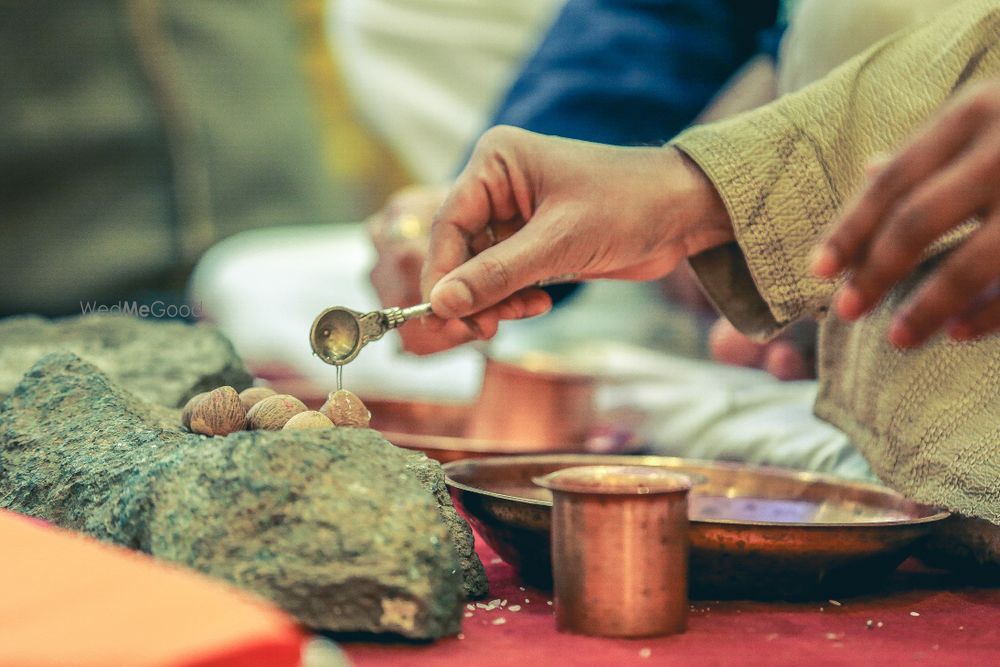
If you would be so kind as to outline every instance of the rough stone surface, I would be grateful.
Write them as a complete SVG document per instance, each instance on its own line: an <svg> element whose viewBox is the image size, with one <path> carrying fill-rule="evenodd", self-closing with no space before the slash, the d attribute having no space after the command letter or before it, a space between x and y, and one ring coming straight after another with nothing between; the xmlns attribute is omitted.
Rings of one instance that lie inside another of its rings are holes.
<svg viewBox="0 0 1000 667"><path fill-rule="evenodd" d="M434 496L440 508L444 508L442 515L449 532L452 543L455 548L463 574L463 590L467 598L474 599L485 597L488 593L488 583L483 565L476 554L473 533L468 524L454 509L441 466L434 461L432 466L424 462L426 456L420 455L424 458L417 457L406 467Z"/></svg>
<svg viewBox="0 0 1000 667"><path fill-rule="evenodd" d="M235 433L223 438L206 438L181 431L178 412L148 403L120 389L93 366L66 352L42 358L0 406L0 506L31 515L197 569L273 600L309 626L339 632L390 632L413 638L433 638L459 631L463 606L463 567L467 587L485 593L482 565L471 551L471 534L446 497L440 465L421 454L396 448L367 428Z"/></svg>
<svg viewBox="0 0 1000 667"><path fill-rule="evenodd" d="M0 399L9 394L27 370L43 355L57 351L69 351L94 364L125 389L143 399L171 407L180 407L191 395L226 385L241 390L251 384L252 378L229 341L210 325L148 320L125 315L93 314L84 316L53 320L32 316L20 316L0 320Z"/></svg>

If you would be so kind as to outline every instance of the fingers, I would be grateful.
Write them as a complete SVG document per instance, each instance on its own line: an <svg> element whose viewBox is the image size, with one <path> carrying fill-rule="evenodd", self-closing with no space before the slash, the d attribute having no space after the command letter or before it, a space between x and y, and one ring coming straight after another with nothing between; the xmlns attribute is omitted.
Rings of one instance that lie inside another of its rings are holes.
<svg viewBox="0 0 1000 667"><path fill-rule="evenodd" d="M792 342L780 339L771 342L765 350L762 369L778 379L784 381L806 380L815 377L814 371L803 354Z"/></svg>
<svg viewBox="0 0 1000 667"><path fill-rule="evenodd" d="M424 319L425 328L430 331L445 331L447 336L457 342L447 347L474 339L487 340L495 336L501 321L526 319L544 314L552 308L551 298L545 291L535 288L528 288L513 294L508 298L493 306L469 316L458 319L444 319L435 315ZM455 325L460 325L465 335L461 337L448 334Z"/></svg>
<svg viewBox="0 0 1000 667"><path fill-rule="evenodd" d="M422 322L413 321L405 323L398 329L403 350L414 355L426 355L441 352L474 340L475 336L461 320L451 320L445 322L441 322L441 326L433 330L429 327L422 326Z"/></svg>
<svg viewBox="0 0 1000 667"><path fill-rule="evenodd" d="M766 352L767 344L754 341L745 336L740 332L725 318L719 318L712 326L709 331L708 342L711 358L718 362L735 366L760 367Z"/></svg>
<svg viewBox="0 0 1000 667"><path fill-rule="evenodd" d="M888 215L869 238L863 260L857 266L847 285L837 299L836 310L843 319L856 320L882 299L889 289L906 276L924 259L926 250L947 231L959 225L973 215L993 198L994 175L1000 166L1000 136L991 141L984 141L913 189Z"/></svg>
<svg viewBox="0 0 1000 667"><path fill-rule="evenodd" d="M831 233L819 248L813 267L815 273L821 277L831 278L866 259L871 240L883 221L907 196L914 188L954 158L967 144L981 121L979 117L971 113L966 102L961 99L955 102L935 121L918 135L881 169L853 202L847 206Z"/></svg>
<svg viewBox="0 0 1000 667"><path fill-rule="evenodd" d="M421 283L423 292L427 296L440 279L467 260L483 247L481 240L491 223L502 223L515 219L526 220L530 218L530 199L526 177L517 167L516 148L522 142L529 141L531 133L506 127L496 127L486 132L481 138L469 162L457 180L453 189L436 214L432 227L430 248Z"/></svg>
<svg viewBox="0 0 1000 667"><path fill-rule="evenodd" d="M941 263L902 308L898 311L890 328L889 339L895 345L905 348L920 345L950 320L961 315L970 309L987 287L996 281L1000 270L996 260L997 250L1000 246L1000 215L995 213L986 223ZM990 316L983 312L982 319L984 330L991 322Z"/></svg>
<svg viewBox="0 0 1000 667"><path fill-rule="evenodd" d="M552 243L544 234L545 225L544 215L540 214L531 226L527 226L502 243L491 247L460 265L442 278L430 291L429 299L436 314L445 318L465 317L494 306L519 291L545 277L542 273L558 266L548 259L552 253Z"/></svg>
<svg viewBox="0 0 1000 667"><path fill-rule="evenodd" d="M487 340L496 335L500 322L506 320L517 320L526 319L541 315L551 310L552 302L548 294L542 290L534 288L528 288L512 295L507 299L493 307L462 319L480 340Z"/></svg>
<svg viewBox="0 0 1000 667"><path fill-rule="evenodd" d="M1000 330L1000 282L995 282L979 300L978 304L961 316L949 329L948 333L955 341L966 341L973 340Z"/></svg>

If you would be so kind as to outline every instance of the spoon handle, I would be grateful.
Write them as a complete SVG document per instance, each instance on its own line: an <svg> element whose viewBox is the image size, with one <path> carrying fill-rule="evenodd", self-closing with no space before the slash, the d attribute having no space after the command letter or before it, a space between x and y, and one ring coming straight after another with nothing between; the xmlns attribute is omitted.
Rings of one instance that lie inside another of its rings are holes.
<svg viewBox="0 0 1000 667"><path fill-rule="evenodd" d="M385 316L386 326L387 330L396 328L411 319L422 317L432 314L431 304L428 302L405 308L394 307L386 308L379 312ZM535 286L542 287L575 282L576 274L563 274L565 275L556 276L537 282Z"/></svg>
<svg viewBox="0 0 1000 667"><path fill-rule="evenodd" d="M432 313L431 305L429 302L405 308L391 307L378 311L384 318L383 322L386 330L390 330L398 327L408 320L411 319L428 315Z"/></svg>

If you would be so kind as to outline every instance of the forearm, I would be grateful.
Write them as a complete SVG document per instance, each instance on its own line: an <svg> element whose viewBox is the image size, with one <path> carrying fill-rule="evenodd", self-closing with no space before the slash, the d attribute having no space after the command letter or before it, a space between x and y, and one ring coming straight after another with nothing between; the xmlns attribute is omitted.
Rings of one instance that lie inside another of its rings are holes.
<svg viewBox="0 0 1000 667"><path fill-rule="evenodd" d="M864 163L875 154L890 151L964 82L1000 72L1000 10L995 2L980 0L962 3L926 25L893 36L839 68L818 83L756 111L717 124L692 128L673 143L703 169L720 195L732 221L738 245L718 247L691 262L719 306L744 333L766 335L795 319L824 312L835 285L809 276L809 255L848 196L860 185Z"/></svg>

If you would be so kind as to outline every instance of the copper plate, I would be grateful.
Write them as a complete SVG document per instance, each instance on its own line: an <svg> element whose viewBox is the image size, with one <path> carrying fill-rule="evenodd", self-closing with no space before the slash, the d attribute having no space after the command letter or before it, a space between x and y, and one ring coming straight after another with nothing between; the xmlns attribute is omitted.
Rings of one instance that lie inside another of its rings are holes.
<svg viewBox="0 0 1000 667"><path fill-rule="evenodd" d="M562 468L581 465L651 465L690 475L696 482L690 497L691 540L690 573L691 595L698 598L799 599L846 595L872 589L910 553L914 543L949 513L908 500L899 494L878 485L851 482L823 475L770 468L652 456L565 455L561 454L458 461L444 465L453 499L487 543L533 586L551 587L550 538L551 492L533 485L532 479Z"/></svg>
<svg viewBox="0 0 1000 667"><path fill-rule="evenodd" d="M639 450L640 443L623 432L600 441L568 443L557 447L540 443L509 441L466 437L468 425L475 406L471 403L398 400L365 396L364 401L372 414L371 427L380 431L387 440L396 446L420 451L443 463L464 459L520 454L536 454L553 450L585 453L597 444L625 453Z"/></svg>

